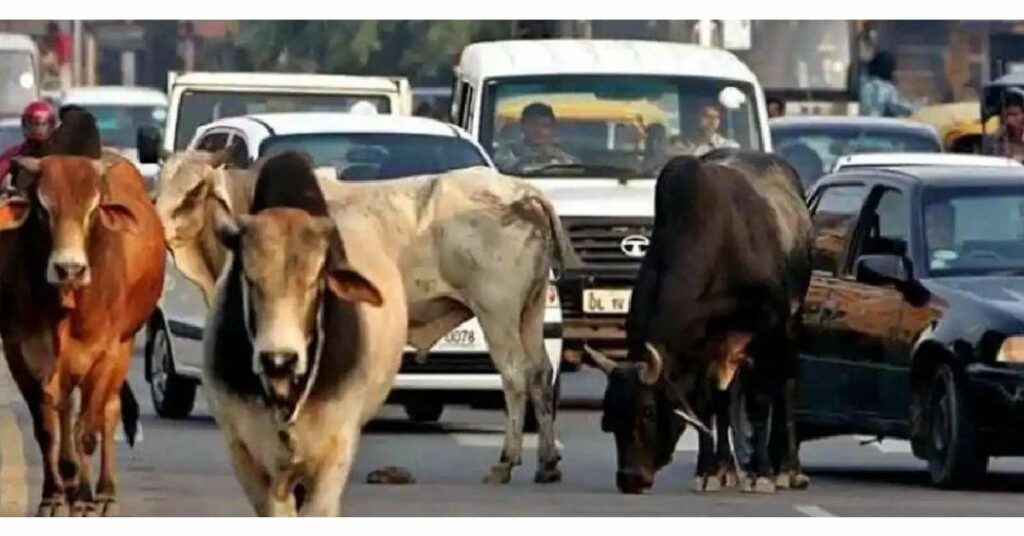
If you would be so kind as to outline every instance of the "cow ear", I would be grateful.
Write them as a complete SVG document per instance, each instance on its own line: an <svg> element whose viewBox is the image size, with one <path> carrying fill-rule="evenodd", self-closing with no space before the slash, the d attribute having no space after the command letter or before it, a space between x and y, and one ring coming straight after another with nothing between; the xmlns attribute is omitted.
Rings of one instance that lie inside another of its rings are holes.
<svg viewBox="0 0 1024 536"><path fill-rule="evenodd" d="M383 298L377 287L358 272L349 267L341 267L330 270L327 276L328 287L333 294L339 298L354 303L366 303L379 308L383 303Z"/></svg>
<svg viewBox="0 0 1024 536"><path fill-rule="evenodd" d="M249 215L242 215L236 219L232 218L228 215L222 215L216 219L215 231L218 238L225 247L234 252L238 251L240 247L241 239L250 220Z"/></svg>
<svg viewBox="0 0 1024 536"><path fill-rule="evenodd" d="M25 156L20 156L13 159L20 167L31 173L36 174L40 173L41 167L41 159Z"/></svg>
<svg viewBox="0 0 1024 536"><path fill-rule="evenodd" d="M0 232L19 228L26 221L31 209L31 205L28 200L22 197L12 197L0 202Z"/></svg>
<svg viewBox="0 0 1024 536"><path fill-rule="evenodd" d="M101 224L108 229L115 232L122 232L135 233L138 229L138 220L133 212L124 204L113 202L107 202L99 205L98 210Z"/></svg>

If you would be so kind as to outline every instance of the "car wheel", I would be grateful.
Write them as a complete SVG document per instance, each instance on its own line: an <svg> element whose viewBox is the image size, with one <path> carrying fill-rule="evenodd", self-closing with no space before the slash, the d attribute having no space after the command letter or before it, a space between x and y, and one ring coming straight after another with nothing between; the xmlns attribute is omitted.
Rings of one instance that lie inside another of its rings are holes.
<svg viewBox="0 0 1024 536"><path fill-rule="evenodd" d="M439 421L444 409L444 404L440 401L428 397L424 397L404 404L405 411L408 417L412 422L419 423L431 423Z"/></svg>
<svg viewBox="0 0 1024 536"><path fill-rule="evenodd" d="M949 365L944 364L939 367L933 378L929 392L927 411L928 455L928 465L932 482L936 485L949 488L963 487L975 483L983 477L987 470L988 458L981 448L967 398L962 383Z"/></svg>
<svg viewBox="0 0 1024 536"><path fill-rule="evenodd" d="M158 416L169 419L183 419L188 417L193 409L196 395L197 383L174 374L170 345L170 339L166 328L161 325L155 329L147 347L146 357L150 373L150 392L154 408Z"/></svg>

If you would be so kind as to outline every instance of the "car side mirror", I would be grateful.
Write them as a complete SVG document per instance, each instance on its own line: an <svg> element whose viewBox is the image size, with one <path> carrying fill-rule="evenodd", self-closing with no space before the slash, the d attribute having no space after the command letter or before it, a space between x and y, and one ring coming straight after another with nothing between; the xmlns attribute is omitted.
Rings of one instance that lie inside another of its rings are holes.
<svg viewBox="0 0 1024 536"><path fill-rule="evenodd" d="M145 164L158 164L160 160L162 140L162 134L158 128L150 125L145 125L138 128L136 134L136 146L140 163Z"/></svg>
<svg viewBox="0 0 1024 536"><path fill-rule="evenodd" d="M873 255L864 255L857 258L854 269L854 273L857 281L865 284L876 285L892 284L898 286L909 282L913 279L911 264L908 258L902 256L889 254L877 254Z"/></svg>

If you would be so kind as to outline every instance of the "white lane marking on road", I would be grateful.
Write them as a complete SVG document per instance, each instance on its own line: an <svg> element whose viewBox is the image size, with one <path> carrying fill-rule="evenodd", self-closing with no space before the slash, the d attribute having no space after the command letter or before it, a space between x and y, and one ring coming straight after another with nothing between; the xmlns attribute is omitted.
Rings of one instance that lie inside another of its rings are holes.
<svg viewBox="0 0 1024 536"><path fill-rule="evenodd" d="M458 445L469 447L478 447L496 448L504 446L504 436L496 434L455 433L451 435ZM524 435L523 447L527 449L536 449L538 446L538 437L533 433L532 435ZM556 447L561 450L564 446L561 441L556 440Z"/></svg>
<svg viewBox="0 0 1024 536"><path fill-rule="evenodd" d="M0 366L0 516L25 516L27 512L27 499L28 489L26 473L26 462L23 446L23 436L18 425L17 419L12 409L17 400L14 395L16 388L6 366Z"/></svg>
<svg viewBox="0 0 1024 536"><path fill-rule="evenodd" d="M794 505L794 509L798 512L809 517L836 517L832 513L816 505Z"/></svg>
<svg viewBox="0 0 1024 536"><path fill-rule="evenodd" d="M678 442L675 449L676 452L694 452L698 450L699 442L699 433L689 427L684 433Z"/></svg>
<svg viewBox="0 0 1024 536"><path fill-rule="evenodd" d="M910 454L912 451L909 441L904 440L884 439L880 442L876 441L877 437L869 436L859 435L854 437L859 441L864 442L871 441L870 445L879 451L886 454L898 453L903 454Z"/></svg>

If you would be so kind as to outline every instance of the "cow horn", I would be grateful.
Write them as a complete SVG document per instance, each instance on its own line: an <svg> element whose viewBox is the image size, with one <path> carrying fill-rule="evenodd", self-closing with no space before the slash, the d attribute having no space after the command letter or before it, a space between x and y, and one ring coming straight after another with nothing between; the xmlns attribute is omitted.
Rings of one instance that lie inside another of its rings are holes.
<svg viewBox="0 0 1024 536"><path fill-rule="evenodd" d="M607 374L610 374L615 369L617 365L614 361L603 354L595 350L588 345L584 344L583 349L588 355L601 370Z"/></svg>
<svg viewBox="0 0 1024 536"><path fill-rule="evenodd" d="M682 408L677 408L673 411L686 422L692 425L700 432L709 436L713 435L708 427L696 417L693 411L684 399L682 402Z"/></svg>
<svg viewBox="0 0 1024 536"><path fill-rule="evenodd" d="M644 362L641 372L641 380L648 385L652 385L656 383L660 377L663 367L663 360L661 355L653 345L649 343L645 343L646 353L647 358Z"/></svg>

